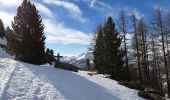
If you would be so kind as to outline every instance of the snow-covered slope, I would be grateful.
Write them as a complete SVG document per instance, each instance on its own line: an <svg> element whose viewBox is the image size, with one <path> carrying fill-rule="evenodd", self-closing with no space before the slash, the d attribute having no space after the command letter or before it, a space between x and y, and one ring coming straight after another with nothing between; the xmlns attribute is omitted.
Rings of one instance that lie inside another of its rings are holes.
<svg viewBox="0 0 170 100"><path fill-rule="evenodd" d="M124 86L118 84L118 82L114 80L108 79L110 78L105 78L106 76L100 74L96 74L95 76L95 74L92 76L87 73L91 73L90 72L84 71L78 71L80 72L76 74L78 74L83 77L84 77L88 80L93 82L99 85L100 86L104 87L108 92L114 95L115 95L122 100L144 100L144 99L138 96L138 90L130 89Z"/></svg>
<svg viewBox="0 0 170 100"><path fill-rule="evenodd" d="M0 44L5 45L7 44L7 42L6 38L0 38Z"/></svg>
<svg viewBox="0 0 170 100"><path fill-rule="evenodd" d="M143 99L137 96L137 91L135 90L129 89L123 86L117 84L117 82L109 79L103 78L102 76L98 75L90 76L85 72L80 71L79 73L76 73L60 69L56 69L51 66L47 65L41 66L33 65L16 61L8 58L0 58L0 100L121 100L119 99L126 100L143 100Z"/></svg>
<svg viewBox="0 0 170 100"><path fill-rule="evenodd" d="M6 38L0 38L0 53L0 57L3 57L14 58L14 57L8 54L5 50L6 49L1 47L3 45L7 46L6 45L7 43Z"/></svg>
<svg viewBox="0 0 170 100"><path fill-rule="evenodd" d="M29 64L13 60L14 57L10 56L3 48L0 48L0 100L143 100L143 99L137 96L137 90L129 89L125 87L118 84L117 83L117 82L110 79L105 78L101 75L95 75L91 76L86 73L90 73L88 72L84 71L80 71L77 73L54 68L48 64L40 66L36 65ZM76 65L80 67L81 66L86 66L86 59L89 58L91 62L92 60L93 56L89 53L84 53L76 57L70 57L72 58L65 57L64 60ZM0 38L0 44L2 45L6 45L6 40Z"/></svg>
<svg viewBox="0 0 170 100"><path fill-rule="evenodd" d="M0 80L0 100L52 100L59 99L63 100L64 97L60 94L58 90L56 90L52 84L49 83L47 79L43 77L41 67L39 71L38 69L36 73L36 67L31 65L22 63L9 59L1 59L0 68L0 75L1 73ZM31 67L35 67L34 69ZM30 67L27 67L28 66Z"/></svg>
<svg viewBox="0 0 170 100"><path fill-rule="evenodd" d="M66 57L68 56L63 57L62 61L67 63L72 64L78 67L83 69L83 68L87 67L86 64L86 60L89 59L91 64L93 64L93 55L89 52L85 53L83 53L77 56L78 57L73 56L75 57Z"/></svg>

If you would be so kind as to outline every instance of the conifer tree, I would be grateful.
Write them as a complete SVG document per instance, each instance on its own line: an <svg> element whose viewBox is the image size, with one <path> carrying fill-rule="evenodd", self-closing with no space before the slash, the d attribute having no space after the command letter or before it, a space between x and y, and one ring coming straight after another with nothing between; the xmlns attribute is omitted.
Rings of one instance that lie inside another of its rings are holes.
<svg viewBox="0 0 170 100"><path fill-rule="evenodd" d="M95 36L93 49L93 53L94 59L93 58L94 63L94 67L97 69L98 73L106 74L105 62L103 61L105 61L104 58L104 53L103 53L105 46L104 48L104 43L103 38L104 40L103 35L104 37L102 30L103 32L103 26L101 25L100 24L97 28L95 34L97 34L93 36Z"/></svg>
<svg viewBox="0 0 170 100"><path fill-rule="evenodd" d="M46 62L50 64L49 57L50 59L50 50L51 49L47 48L45 53L46 55Z"/></svg>
<svg viewBox="0 0 170 100"><path fill-rule="evenodd" d="M13 20L12 25L14 31L16 34L16 41L18 48L16 48L18 52L16 54L16 59L26 62L34 64L40 64L45 63L45 52L44 54L45 46L45 38L43 30L44 30L44 26L42 22L41 16L38 14L38 10L36 8L34 4L33 4L28 0L24 0L22 4L18 7L17 14L14 18L14 22Z"/></svg>
<svg viewBox="0 0 170 100"><path fill-rule="evenodd" d="M50 61L52 65L52 62L55 62L54 53L54 52L51 48L50 53Z"/></svg>
<svg viewBox="0 0 170 100"><path fill-rule="evenodd" d="M124 54L125 54L121 48L121 44L122 38L121 38L119 33L116 28L115 23L114 23L112 18L110 16L103 26L98 27L96 42L95 46L94 47L94 53L93 51L94 59L94 64L99 73L108 74L112 77L110 78L119 80L123 79L124 80L128 79L128 78L124 76L128 76L129 72L128 74L125 72L129 71L129 69L127 68L123 68L124 61L123 60ZM124 74L126 73L126 75Z"/></svg>
<svg viewBox="0 0 170 100"><path fill-rule="evenodd" d="M8 26L6 29L6 36L5 36L7 40L7 52L10 54L12 54L12 31Z"/></svg>
<svg viewBox="0 0 170 100"><path fill-rule="evenodd" d="M50 53L50 55L53 56L54 54L54 52L51 48Z"/></svg>
<svg viewBox="0 0 170 100"><path fill-rule="evenodd" d="M91 67L89 58L85 60L87 61L86 62L87 70L90 70L90 66Z"/></svg>
<svg viewBox="0 0 170 100"><path fill-rule="evenodd" d="M2 20L0 18L0 38L3 38L5 35L5 30L4 25Z"/></svg>
<svg viewBox="0 0 170 100"><path fill-rule="evenodd" d="M55 62L54 53L54 51L49 49L50 48L47 48L45 53L46 57L46 62L50 64L51 66L52 62Z"/></svg>

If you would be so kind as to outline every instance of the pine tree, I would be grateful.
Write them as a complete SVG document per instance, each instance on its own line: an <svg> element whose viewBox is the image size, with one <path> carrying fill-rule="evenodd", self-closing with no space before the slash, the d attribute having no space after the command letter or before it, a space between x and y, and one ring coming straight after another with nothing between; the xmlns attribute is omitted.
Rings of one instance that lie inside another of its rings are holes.
<svg viewBox="0 0 170 100"><path fill-rule="evenodd" d="M26 62L34 64L40 64L45 63L45 52L44 54L45 46L45 38L43 30L44 30L44 25L42 24L42 20L40 14L39 16L38 11L36 8L34 4L33 4L28 0L24 0L22 4L18 7L17 14L14 18L14 22L13 20L12 25L14 32L15 34L16 32L16 42L18 47L16 47L17 51L16 55L16 59Z"/></svg>
<svg viewBox="0 0 170 100"><path fill-rule="evenodd" d="M47 48L45 53L46 55L46 62L50 64L51 64L49 60L50 58L50 50L51 49Z"/></svg>
<svg viewBox="0 0 170 100"><path fill-rule="evenodd" d="M105 62L104 61L104 56L103 52L105 47L104 46L103 35L104 37L102 30L103 32L103 27L104 26L100 25L97 27L94 37L95 35L94 39L93 52L94 60L93 58L94 63L94 67L97 69L98 73L106 74Z"/></svg>
<svg viewBox="0 0 170 100"><path fill-rule="evenodd" d="M106 65L108 66L106 66L109 73L110 75L111 73L111 78L115 79L119 79L121 74L122 74L121 72L123 69L123 52L120 47L121 46L121 42L122 38L119 36L119 32L116 29L115 23L114 23L112 18L110 17L109 17L104 26L104 31L103 29L104 37L104 41L106 52L104 52L106 61L107 62Z"/></svg>
<svg viewBox="0 0 170 100"><path fill-rule="evenodd" d="M54 53L54 51L49 49L50 48L47 48L45 53L46 57L46 63L49 63L51 66L52 62L55 62Z"/></svg>
<svg viewBox="0 0 170 100"><path fill-rule="evenodd" d="M50 55L53 56L54 56L54 51L52 50L50 50Z"/></svg>
<svg viewBox="0 0 170 100"><path fill-rule="evenodd" d="M90 70L91 65L90 62L89 58L85 60L87 61L86 62L87 70Z"/></svg>
<svg viewBox="0 0 170 100"><path fill-rule="evenodd" d="M48 54L50 54L50 49L48 47L46 50L46 54L50 55Z"/></svg>
<svg viewBox="0 0 170 100"><path fill-rule="evenodd" d="M5 30L4 25L2 20L0 18L0 38L3 38L5 35Z"/></svg>
<svg viewBox="0 0 170 100"><path fill-rule="evenodd" d="M12 54L12 41L13 43L12 38L12 31L8 26L6 29L6 35L5 36L7 40L7 52L10 54Z"/></svg>
<svg viewBox="0 0 170 100"><path fill-rule="evenodd" d="M129 71L129 69L123 67L124 61L123 62L124 53L122 49L121 48L121 44L122 38L121 38L119 33L116 28L115 23L114 23L112 18L110 16L103 26L99 26L98 28L96 42L94 48L94 53L93 51L94 57L94 64L98 71L99 72L105 74L109 74L113 80L114 79L120 80L123 79L125 80L129 78L124 79L126 78L124 77L129 75L125 72ZM124 74L126 73L126 75Z"/></svg>
<svg viewBox="0 0 170 100"><path fill-rule="evenodd" d="M55 62L54 53L54 52L51 48L50 53L50 61L52 65L52 62Z"/></svg>

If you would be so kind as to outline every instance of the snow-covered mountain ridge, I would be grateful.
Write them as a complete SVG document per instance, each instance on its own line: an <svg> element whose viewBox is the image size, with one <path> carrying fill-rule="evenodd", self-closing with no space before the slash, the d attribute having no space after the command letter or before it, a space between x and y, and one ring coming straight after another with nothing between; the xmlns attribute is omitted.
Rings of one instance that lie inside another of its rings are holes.
<svg viewBox="0 0 170 100"><path fill-rule="evenodd" d="M76 66L82 69L86 68L87 67L86 64L86 60L89 59L91 64L93 64L93 56L91 52L85 52L87 53L83 53L77 56L70 57L64 56L61 61L64 62L75 65Z"/></svg>

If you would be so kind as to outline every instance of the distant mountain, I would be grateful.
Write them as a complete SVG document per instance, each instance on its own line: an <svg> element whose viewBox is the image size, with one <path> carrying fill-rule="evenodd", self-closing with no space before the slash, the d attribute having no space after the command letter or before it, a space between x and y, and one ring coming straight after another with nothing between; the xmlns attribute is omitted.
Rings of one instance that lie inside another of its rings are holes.
<svg viewBox="0 0 170 100"><path fill-rule="evenodd" d="M85 53L83 53L77 56L69 57L65 56L60 60L63 62L67 63L72 64L82 69L86 68L86 60L89 58L91 64L93 64L93 55L89 52Z"/></svg>

